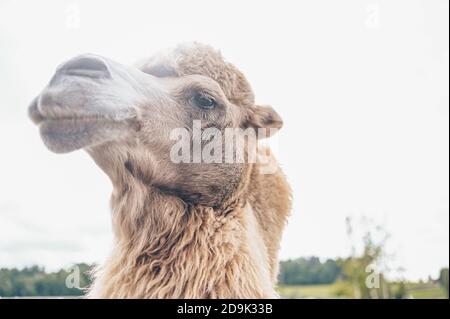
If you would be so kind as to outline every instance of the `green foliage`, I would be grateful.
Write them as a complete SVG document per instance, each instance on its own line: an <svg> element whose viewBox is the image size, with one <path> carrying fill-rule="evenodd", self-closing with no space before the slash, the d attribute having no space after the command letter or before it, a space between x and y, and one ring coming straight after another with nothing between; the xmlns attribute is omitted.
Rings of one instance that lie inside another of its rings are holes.
<svg viewBox="0 0 450 319"><path fill-rule="evenodd" d="M390 285L390 293L392 298L395 299L404 299L408 297L408 293L407 288L405 282L401 281L401 282L394 284L394 283Z"/></svg>
<svg viewBox="0 0 450 319"><path fill-rule="evenodd" d="M341 273L341 267L333 260L329 259L322 263L318 257L311 257L309 258L300 258L292 260L282 261L280 264L280 284L285 285L300 285L323 284L333 283Z"/></svg>
<svg viewBox="0 0 450 319"><path fill-rule="evenodd" d="M439 281L439 282L445 291L446 293L447 299L449 296L449 268L442 268L440 272Z"/></svg>
<svg viewBox="0 0 450 319"><path fill-rule="evenodd" d="M443 299L448 298L444 289L440 284L432 281L417 283L406 283L407 295L408 297L416 299Z"/></svg>
<svg viewBox="0 0 450 319"><path fill-rule="evenodd" d="M338 279L335 283L326 285L289 285L279 286L277 290L281 298L350 298L354 298L354 291L351 282ZM447 298L444 289L438 284L431 282L392 282L389 286L391 289L390 298L403 298L426 299L440 299Z"/></svg>
<svg viewBox="0 0 450 319"><path fill-rule="evenodd" d="M338 263L342 270L342 275L341 279L346 282L350 283L353 289L353 298L373 299L386 298L390 298L391 291L388 283L385 279L383 271L385 260L385 244L389 236L381 226L376 226L370 225L369 231L366 231L362 239L363 247L361 254L355 254L357 242L353 236L353 226L351 218L347 218L347 234L352 245L352 253L350 257L338 260ZM377 240L373 240L374 236ZM366 224L369 221L365 220Z"/></svg>
<svg viewBox="0 0 450 319"><path fill-rule="evenodd" d="M335 295L336 284L321 284L319 285L286 285L278 286L277 290L281 298L293 299L306 298L316 298L323 299L340 297Z"/></svg>
<svg viewBox="0 0 450 319"><path fill-rule="evenodd" d="M350 282L340 279L335 282L332 288L332 294L337 297L340 298L354 298L354 291L352 286Z"/></svg>
<svg viewBox="0 0 450 319"><path fill-rule="evenodd" d="M31 296L76 296L83 295L84 291L82 289L74 288L68 288L66 285L66 279L72 273L65 270L59 270L58 272L46 273L44 268L37 266L33 266L19 270L15 268L11 269L4 268L0 269L0 296L4 297ZM86 264L78 264L80 284L80 288L88 287L90 280L88 273L90 266Z"/></svg>

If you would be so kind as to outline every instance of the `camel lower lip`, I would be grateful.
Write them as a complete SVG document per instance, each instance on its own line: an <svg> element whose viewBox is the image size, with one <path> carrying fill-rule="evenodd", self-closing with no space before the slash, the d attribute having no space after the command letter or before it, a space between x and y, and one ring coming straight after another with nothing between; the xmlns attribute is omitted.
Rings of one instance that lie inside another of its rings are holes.
<svg viewBox="0 0 450 319"><path fill-rule="evenodd" d="M97 131L103 127L108 126L114 125L114 121L108 119L92 118L60 118L58 119L45 119L41 121L38 125L41 133L51 138L55 137L60 139L62 138L71 139L88 134L94 131Z"/></svg>
<svg viewBox="0 0 450 319"><path fill-rule="evenodd" d="M106 123L112 122L111 120L95 118L59 118L55 119L43 119L38 123L41 133L44 132L48 135L52 135L56 134L63 135L68 135L81 134L90 130L95 126L100 126Z"/></svg>
<svg viewBox="0 0 450 319"><path fill-rule="evenodd" d="M90 118L71 118L69 119L44 119L39 123L39 127L41 138L49 149L58 153L66 153L71 151L89 146L96 145L112 138L120 138L121 133L126 124L122 122L116 122L108 119Z"/></svg>
<svg viewBox="0 0 450 319"><path fill-rule="evenodd" d="M51 125L70 125L80 123L91 122L89 123L97 122L112 121L105 118L95 117L62 117L58 118L42 118L38 125L44 125L42 124Z"/></svg>

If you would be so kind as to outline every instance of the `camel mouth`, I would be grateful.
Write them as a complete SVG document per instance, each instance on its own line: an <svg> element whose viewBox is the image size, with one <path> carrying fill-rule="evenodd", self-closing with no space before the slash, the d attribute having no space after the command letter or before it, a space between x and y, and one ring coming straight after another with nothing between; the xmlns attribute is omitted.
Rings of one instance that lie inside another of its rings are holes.
<svg viewBox="0 0 450 319"><path fill-rule="evenodd" d="M28 112L31 119L39 128L41 138L49 150L56 153L65 153L84 148L93 147L109 141L122 139L129 135L130 128L135 128L130 131L135 131L138 125L136 115L129 112L125 115L97 114L83 114L84 112L73 110L67 111L58 106L50 106L42 104L43 98L40 96L33 100L29 107Z"/></svg>
<svg viewBox="0 0 450 319"><path fill-rule="evenodd" d="M59 122L69 124L69 123L74 124L86 122L94 123L95 121L100 122L110 121L110 122L127 120L136 117L136 113L131 110L127 110L126 112L122 112L107 114L109 113L86 112L85 110L69 109L60 106L59 103L55 102L51 95L45 94L39 96L33 100L28 109L28 114L33 123L38 126L44 123L48 125L54 125Z"/></svg>
<svg viewBox="0 0 450 319"><path fill-rule="evenodd" d="M125 138L128 136L130 127L133 123L130 121L123 121L119 122L103 118L93 118L80 118L48 119L44 120L39 123L39 129L40 135L45 145L52 151L56 153L65 153L80 149L97 146L106 142Z"/></svg>

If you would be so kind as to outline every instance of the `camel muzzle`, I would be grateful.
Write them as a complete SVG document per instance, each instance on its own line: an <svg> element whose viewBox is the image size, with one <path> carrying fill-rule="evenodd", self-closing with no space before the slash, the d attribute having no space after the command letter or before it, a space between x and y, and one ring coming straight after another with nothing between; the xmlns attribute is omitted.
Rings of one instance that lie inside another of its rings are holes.
<svg viewBox="0 0 450 319"><path fill-rule="evenodd" d="M41 137L48 148L52 151L58 153L64 153L83 148L99 145L110 141L123 139L136 129L137 125L138 111L136 106L144 103L149 98L143 93L150 77L135 68L128 67L94 54L84 54L75 57L61 64L56 70L48 85L42 91L31 103L28 109L29 117L39 128Z"/></svg>

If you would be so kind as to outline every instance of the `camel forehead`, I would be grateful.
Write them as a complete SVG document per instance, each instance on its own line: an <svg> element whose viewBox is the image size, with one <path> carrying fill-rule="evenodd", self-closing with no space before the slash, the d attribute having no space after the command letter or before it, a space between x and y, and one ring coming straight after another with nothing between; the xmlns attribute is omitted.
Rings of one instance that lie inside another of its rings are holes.
<svg viewBox="0 0 450 319"><path fill-rule="evenodd" d="M138 66L142 71L159 77L174 76L180 76L197 74L209 77L217 82L221 87L224 93L231 102L239 106L250 107L254 106L254 95L250 85L243 74L233 65L225 60L222 56L220 52L207 45L196 43L189 43L180 45L172 49L168 49L160 52Z"/></svg>

